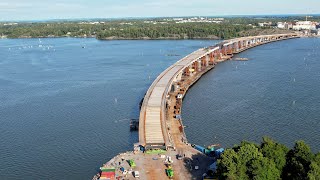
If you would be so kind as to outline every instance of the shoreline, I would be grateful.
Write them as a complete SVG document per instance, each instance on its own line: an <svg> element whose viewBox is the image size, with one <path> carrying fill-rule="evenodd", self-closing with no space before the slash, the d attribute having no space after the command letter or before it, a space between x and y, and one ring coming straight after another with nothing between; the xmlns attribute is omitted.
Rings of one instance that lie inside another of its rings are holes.
<svg viewBox="0 0 320 180"><path fill-rule="evenodd" d="M208 38L203 37L185 38L166 37L154 38L145 37L135 38L130 38L116 37L98 38L95 36L46 36L28 37L24 37L10 38L3 36L5 37L0 37L0 39L13 39L11 40L18 39L36 39L41 38L45 39L50 38L92 38L103 41L122 40L223 40L225 39L218 38L214 38L206 37ZM235 37L233 38L238 38L236 37Z"/></svg>
<svg viewBox="0 0 320 180"><path fill-rule="evenodd" d="M186 39L180 38L173 38L169 37L165 38L104 38L100 39L93 36L94 37L84 37L86 36L80 37L62 36L41 36L37 37L22 37L14 38L0 37L0 41L2 39L11 40L30 39L37 39L41 38L46 39L55 38L53 39L64 38L85 39L87 38L90 39L94 39L102 41L119 41L123 40L134 41L152 41L171 40L178 40L176 41L185 40L218 40L222 41L235 39L236 38L243 38L241 37L234 37L230 39L212 38L184 38ZM310 36L302 35L299 37L304 38L320 38L320 35L315 36L315 35Z"/></svg>

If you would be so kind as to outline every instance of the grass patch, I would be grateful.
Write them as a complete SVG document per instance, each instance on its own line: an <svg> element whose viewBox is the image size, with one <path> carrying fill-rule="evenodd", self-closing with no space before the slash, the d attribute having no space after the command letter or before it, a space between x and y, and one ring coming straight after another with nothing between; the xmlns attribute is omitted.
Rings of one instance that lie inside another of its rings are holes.
<svg viewBox="0 0 320 180"><path fill-rule="evenodd" d="M162 154L166 153L166 151L161 149L157 150L148 150L144 153L149 154Z"/></svg>

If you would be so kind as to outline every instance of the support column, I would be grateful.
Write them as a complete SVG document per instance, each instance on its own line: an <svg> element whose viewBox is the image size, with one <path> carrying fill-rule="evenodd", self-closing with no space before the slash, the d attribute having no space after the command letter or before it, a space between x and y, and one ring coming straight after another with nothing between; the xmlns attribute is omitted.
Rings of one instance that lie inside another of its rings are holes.
<svg viewBox="0 0 320 180"><path fill-rule="evenodd" d="M222 58L223 53L222 55L222 49L219 49L217 52L218 56L217 54L219 60L223 59Z"/></svg>
<svg viewBox="0 0 320 180"><path fill-rule="evenodd" d="M214 56L215 50L213 53L212 51L209 55L209 64L212 65L214 64Z"/></svg>
<svg viewBox="0 0 320 180"><path fill-rule="evenodd" d="M233 45L234 49L233 47L233 53L238 52L238 48L239 46L238 42L234 42Z"/></svg>
<svg viewBox="0 0 320 180"><path fill-rule="evenodd" d="M195 73L195 66L193 62L191 66L189 66L190 76L191 78Z"/></svg>
<svg viewBox="0 0 320 180"><path fill-rule="evenodd" d="M193 72L191 73L195 74L196 74L196 73L198 69L198 64L197 60L193 62L192 65Z"/></svg>
<svg viewBox="0 0 320 180"><path fill-rule="evenodd" d="M225 45L223 48L223 52L222 52L225 57L227 54L227 47Z"/></svg>
<svg viewBox="0 0 320 180"><path fill-rule="evenodd" d="M205 69L207 67L206 62L206 56L208 55L206 55L202 57L201 60L201 65L202 69Z"/></svg>
<svg viewBox="0 0 320 180"><path fill-rule="evenodd" d="M232 54L232 48L233 48L231 44L227 46L227 55Z"/></svg>
<svg viewBox="0 0 320 180"><path fill-rule="evenodd" d="M210 54L207 54L205 57L205 63L207 68L209 65L210 56L209 58Z"/></svg>
<svg viewBox="0 0 320 180"><path fill-rule="evenodd" d="M200 72L202 71L202 66L201 59L200 59L196 61L197 65L197 71Z"/></svg>
<svg viewBox="0 0 320 180"><path fill-rule="evenodd" d="M184 75L186 76L190 76L190 72L189 69L190 67L189 66L185 68L184 71Z"/></svg>

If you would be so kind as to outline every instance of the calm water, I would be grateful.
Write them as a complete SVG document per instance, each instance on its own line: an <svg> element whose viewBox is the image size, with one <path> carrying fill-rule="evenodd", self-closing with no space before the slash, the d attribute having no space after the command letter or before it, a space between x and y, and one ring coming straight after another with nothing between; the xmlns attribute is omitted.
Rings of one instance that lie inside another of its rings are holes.
<svg viewBox="0 0 320 180"><path fill-rule="evenodd" d="M0 179L90 179L97 171L98 167L118 153L132 149L132 144L138 141L137 133L129 133L129 119L138 117L139 113L138 104L151 83L162 71L182 57L201 47L212 45L216 41L98 41L94 39L79 39L64 38L60 39L36 39L0 40ZM165 56L169 54L176 54L182 56Z"/></svg>
<svg viewBox="0 0 320 180"><path fill-rule="evenodd" d="M188 139L192 143L196 143L202 145L207 145L215 143L219 143L225 147L231 147L244 139L249 141L260 142L263 136L267 135L289 146L293 146L295 140L302 139L309 143L314 151L320 151L320 39L295 39L263 45L242 53L237 57L246 57L251 60L245 62L231 61L219 64L216 68L205 75L190 90L187 94L183 102L183 111L182 113Z"/></svg>

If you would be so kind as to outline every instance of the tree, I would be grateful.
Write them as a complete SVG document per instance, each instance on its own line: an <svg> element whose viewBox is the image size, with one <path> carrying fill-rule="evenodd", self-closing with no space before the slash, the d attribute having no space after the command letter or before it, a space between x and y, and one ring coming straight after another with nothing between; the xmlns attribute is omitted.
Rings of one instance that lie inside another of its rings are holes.
<svg viewBox="0 0 320 180"><path fill-rule="evenodd" d="M217 171L221 172L220 177L222 179L236 180L237 174L236 176L237 170L237 166L239 159L238 154L232 149L228 149L222 154L222 158L218 161L219 166L218 167L219 170Z"/></svg>
<svg viewBox="0 0 320 180"><path fill-rule="evenodd" d="M263 137L263 140L261 146L261 152L262 152L264 156L268 158L274 162L278 170L281 172L286 163L286 154L288 153L289 149L284 145L278 143L268 137Z"/></svg>
<svg viewBox="0 0 320 180"><path fill-rule="evenodd" d="M318 153L315 157L313 161L311 162L310 167L310 171L308 173L308 179L311 180L320 180L320 153Z"/></svg>
<svg viewBox="0 0 320 180"><path fill-rule="evenodd" d="M288 152L287 157L287 162L282 175L283 179L294 179L292 180L299 179L307 179L307 175L310 169L311 160L312 160L314 156L311 150L310 146L309 146L303 141L297 141L295 144L294 148Z"/></svg>
<svg viewBox="0 0 320 180"><path fill-rule="evenodd" d="M320 153L315 155L311 152L311 148L304 141L297 141L293 149L289 150L286 146L276 142L268 137L264 137L261 145L259 145L245 141L241 142L241 144L233 147L232 149L228 149L222 154L221 159L218 160L218 172L219 179L236 180L240 179L241 180L251 179L258 180L277 180L281 179L299 180L303 180L307 179L312 180L320 180Z"/></svg>
<svg viewBox="0 0 320 180"><path fill-rule="evenodd" d="M221 159L218 164L219 164L219 170L221 179L231 179L229 180L238 179L249 179L248 168L249 167L251 162L255 160L263 158L263 155L255 144L246 142L242 142L240 146L237 146L233 149L229 149L224 152Z"/></svg>
<svg viewBox="0 0 320 180"><path fill-rule="evenodd" d="M275 163L271 160L265 157L263 157L259 159L255 159L251 162L249 164L248 172L250 179L259 180L279 180L280 178L281 171L278 169L277 168Z"/></svg>

